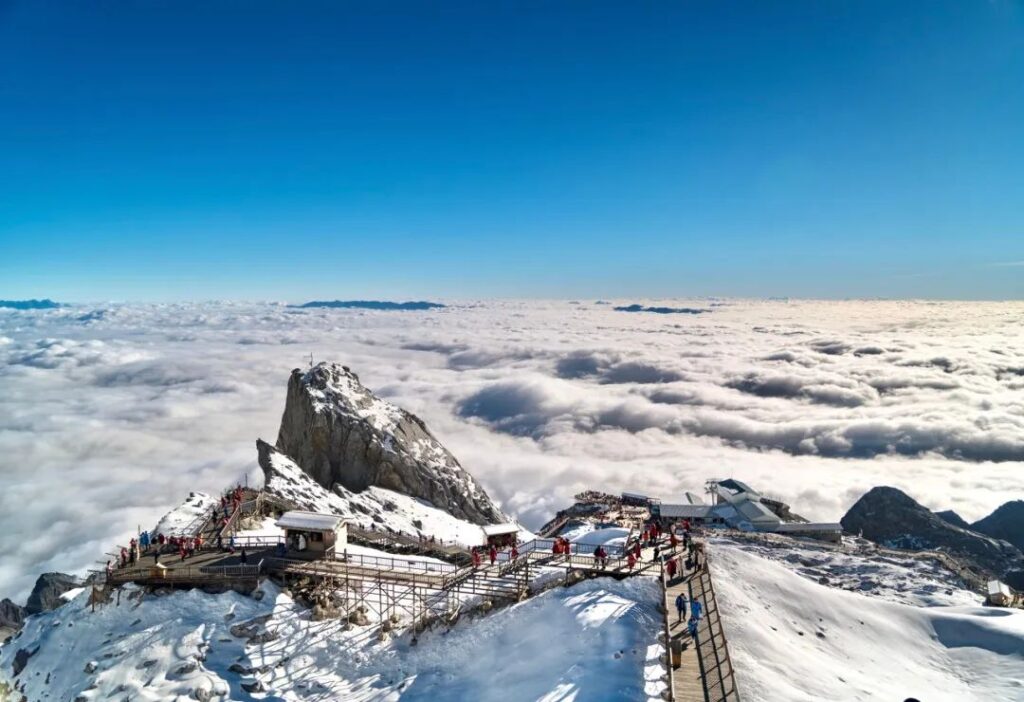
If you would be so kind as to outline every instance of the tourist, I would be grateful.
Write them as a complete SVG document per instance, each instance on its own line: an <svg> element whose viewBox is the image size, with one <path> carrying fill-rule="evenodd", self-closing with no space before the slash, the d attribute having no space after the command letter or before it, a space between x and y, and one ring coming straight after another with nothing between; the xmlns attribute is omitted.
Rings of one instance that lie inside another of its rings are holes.
<svg viewBox="0 0 1024 702"><path fill-rule="evenodd" d="M510 558L511 560L515 560L518 558L519 554L518 550L515 544L511 548L510 554Z"/></svg>
<svg viewBox="0 0 1024 702"><path fill-rule="evenodd" d="M187 554L185 545L184 540L179 540L178 546L179 550L179 557L182 561L186 560Z"/></svg>
<svg viewBox="0 0 1024 702"><path fill-rule="evenodd" d="M121 568L126 568L128 564L128 557L127 550L123 546L120 550L120 558Z"/></svg>
<svg viewBox="0 0 1024 702"><path fill-rule="evenodd" d="M701 618L703 609L701 602L695 598L690 602L690 607L691 615L694 620L698 620Z"/></svg>
<svg viewBox="0 0 1024 702"><path fill-rule="evenodd" d="M154 566L159 565L159 562L160 554L159 550L154 550L153 554L154 562Z"/></svg>
<svg viewBox="0 0 1024 702"><path fill-rule="evenodd" d="M247 564L247 554L245 548L243 547L240 552L240 561L243 565Z"/></svg>
<svg viewBox="0 0 1024 702"><path fill-rule="evenodd" d="M112 575L113 571L113 567L111 562L109 559L106 563L106 574L108 578Z"/></svg>
<svg viewBox="0 0 1024 702"><path fill-rule="evenodd" d="M690 636L695 642L697 638L698 624L698 619L691 617L688 622L687 628Z"/></svg>
<svg viewBox="0 0 1024 702"><path fill-rule="evenodd" d="M694 570L700 570L701 566L701 562L700 557L701 549L695 549L693 557L694 561Z"/></svg>
<svg viewBox="0 0 1024 702"><path fill-rule="evenodd" d="M675 606L677 610L678 622L681 622L684 614L687 608L687 601L683 593L679 593L675 599Z"/></svg>
<svg viewBox="0 0 1024 702"><path fill-rule="evenodd" d="M628 570L632 571L636 564L636 558L631 550L627 557L627 564Z"/></svg>
<svg viewBox="0 0 1024 702"><path fill-rule="evenodd" d="M674 551L678 545L679 541L674 531L669 531L669 540L670 546Z"/></svg>
<svg viewBox="0 0 1024 702"><path fill-rule="evenodd" d="M471 552L472 558L473 569L479 568L481 563L481 559L478 550L474 547Z"/></svg>
<svg viewBox="0 0 1024 702"><path fill-rule="evenodd" d="M659 561L660 551L660 546L656 544L655 545L653 549L653 558L654 562L658 562Z"/></svg>
<svg viewBox="0 0 1024 702"><path fill-rule="evenodd" d="M666 565L666 569L669 581L675 580L676 572L677 568L675 559L670 558Z"/></svg>
<svg viewBox="0 0 1024 702"><path fill-rule="evenodd" d="M491 545L489 550L489 554L490 564L493 565L497 558L497 550L495 546Z"/></svg>

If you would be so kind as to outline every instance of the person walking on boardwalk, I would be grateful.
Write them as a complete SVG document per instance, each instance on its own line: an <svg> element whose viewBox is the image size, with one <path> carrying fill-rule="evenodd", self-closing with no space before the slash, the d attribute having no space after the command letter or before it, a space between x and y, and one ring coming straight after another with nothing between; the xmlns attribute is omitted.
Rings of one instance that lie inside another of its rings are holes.
<svg viewBox="0 0 1024 702"><path fill-rule="evenodd" d="M490 564L493 565L497 558L497 550L495 546L491 544L489 551L489 556Z"/></svg>
<svg viewBox="0 0 1024 702"><path fill-rule="evenodd" d="M702 603L695 597L690 604L691 617L695 620L699 621L702 615L703 610Z"/></svg>
<svg viewBox="0 0 1024 702"><path fill-rule="evenodd" d="M248 559L246 551L244 547L243 546L240 552L240 561L243 565L247 564Z"/></svg>
<svg viewBox="0 0 1024 702"><path fill-rule="evenodd" d="M474 568L479 568L481 561L480 555L477 549L475 547L472 551L472 563Z"/></svg>
<svg viewBox="0 0 1024 702"><path fill-rule="evenodd" d="M681 622L682 618L686 611L687 607L687 601L685 596L681 591L677 596L675 600L675 606L677 610L678 620L676 621Z"/></svg>
<svg viewBox="0 0 1024 702"><path fill-rule="evenodd" d="M688 632L691 638L696 641L697 637L698 625L698 619L691 617L688 622L687 626Z"/></svg>
<svg viewBox="0 0 1024 702"><path fill-rule="evenodd" d="M627 557L627 566L628 570L632 571L636 565L636 558L633 552L629 551Z"/></svg>
<svg viewBox="0 0 1024 702"><path fill-rule="evenodd" d="M122 547L120 551L120 558L121 568L126 568L128 563L128 557L127 550Z"/></svg>
<svg viewBox="0 0 1024 702"><path fill-rule="evenodd" d="M518 550L516 545L511 546L510 557L511 560L515 560L518 558L519 554Z"/></svg>
<svg viewBox="0 0 1024 702"><path fill-rule="evenodd" d="M674 558L670 558L666 564L666 570L668 577L669 582L675 579L677 567L676 565L676 561Z"/></svg>

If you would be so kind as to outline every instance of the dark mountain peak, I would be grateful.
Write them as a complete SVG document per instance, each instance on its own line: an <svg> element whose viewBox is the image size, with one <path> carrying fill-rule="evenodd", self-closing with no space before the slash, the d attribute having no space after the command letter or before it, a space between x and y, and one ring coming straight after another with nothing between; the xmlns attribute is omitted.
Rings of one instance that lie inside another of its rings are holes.
<svg viewBox="0 0 1024 702"><path fill-rule="evenodd" d="M945 510L941 511L935 512L936 515L948 523L963 529L970 529L970 524L962 518L958 513L953 510Z"/></svg>
<svg viewBox="0 0 1024 702"><path fill-rule="evenodd" d="M871 489L853 505L841 521L844 530L857 534L886 547L922 551L943 551L959 559L983 574L1001 576L1010 571L1016 571L1024 567L1024 554L1014 545L953 524L934 513L897 488L881 486Z"/></svg>
<svg viewBox="0 0 1024 702"><path fill-rule="evenodd" d="M974 530L992 537L1010 542L1018 548L1024 550L1024 500L1014 500L1003 504L988 516L976 522L970 527Z"/></svg>

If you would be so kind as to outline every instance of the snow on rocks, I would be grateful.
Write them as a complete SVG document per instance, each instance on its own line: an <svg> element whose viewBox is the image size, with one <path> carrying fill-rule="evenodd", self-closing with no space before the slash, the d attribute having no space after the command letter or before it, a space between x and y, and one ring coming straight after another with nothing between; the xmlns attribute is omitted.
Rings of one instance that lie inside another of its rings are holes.
<svg viewBox="0 0 1024 702"><path fill-rule="evenodd" d="M444 542L472 546L483 544L483 533L480 526L460 519L421 500L378 487L371 487L357 494L338 485L330 492L311 478L289 457L265 443L260 443L261 461L265 474L265 490L295 504L299 509L334 514L345 517L354 525L370 529L400 532L415 537L422 534L440 539ZM534 536L522 529L519 537L527 541Z"/></svg>
<svg viewBox="0 0 1024 702"><path fill-rule="evenodd" d="M760 535L756 538L715 540L714 543L729 543L740 549L777 561L798 574L820 584L917 606L972 606L981 604L984 597L966 588L958 577L937 561L908 556L886 555L856 550L855 540L845 539L841 548L774 535Z"/></svg>
<svg viewBox="0 0 1024 702"><path fill-rule="evenodd" d="M153 533L161 533L167 536L174 536L193 535L190 531L197 522L206 516L214 506L216 502L210 495L202 492L192 492L184 502L164 516L154 528Z"/></svg>
<svg viewBox="0 0 1024 702"><path fill-rule="evenodd" d="M787 563L770 559L737 545L716 540L711 551L715 588L739 687L747 702L807 702L882 699L900 700L912 697L933 702L1019 702L1024 691L1024 611L991 609L975 606L921 607L831 588L796 574Z"/></svg>

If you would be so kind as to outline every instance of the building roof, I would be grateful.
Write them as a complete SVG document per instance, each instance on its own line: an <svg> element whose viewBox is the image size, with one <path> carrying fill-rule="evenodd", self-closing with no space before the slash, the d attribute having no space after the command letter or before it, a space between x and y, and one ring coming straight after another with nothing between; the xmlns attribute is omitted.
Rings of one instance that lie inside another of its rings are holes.
<svg viewBox="0 0 1024 702"><path fill-rule="evenodd" d="M500 535L518 533L519 528L516 524L508 523L501 524L485 525L482 528L487 537Z"/></svg>
<svg viewBox="0 0 1024 702"><path fill-rule="evenodd" d="M738 480L730 478L731 479L725 479L718 482L719 485L737 493L746 493L754 497L759 497L759 494L752 488L748 485Z"/></svg>
<svg viewBox="0 0 1024 702"><path fill-rule="evenodd" d="M684 492L684 499L685 503L692 505L700 505L705 504L703 498L699 495L692 492Z"/></svg>
<svg viewBox="0 0 1024 702"><path fill-rule="evenodd" d="M1010 588L1005 584L997 580L990 580L987 584L988 594L991 596L999 594L1007 596L1011 596Z"/></svg>
<svg viewBox="0 0 1024 702"><path fill-rule="evenodd" d="M779 523L780 521L777 515L758 501L751 500L742 502L736 505L736 508L745 519L751 522L756 523L772 522Z"/></svg>
<svg viewBox="0 0 1024 702"><path fill-rule="evenodd" d="M707 518L711 512L713 506L707 505L681 504L664 503L660 506L659 515L663 518Z"/></svg>
<svg viewBox="0 0 1024 702"><path fill-rule="evenodd" d="M621 499L627 499L643 500L645 501L649 499L649 497L645 495L637 493L625 492L621 492Z"/></svg>
<svg viewBox="0 0 1024 702"><path fill-rule="evenodd" d="M772 529L781 533L820 532L838 533L842 531L842 526L838 523L780 523Z"/></svg>
<svg viewBox="0 0 1024 702"><path fill-rule="evenodd" d="M313 531L335 531L344 524L344 519L338 515L300 511L287 511L275 523L280 528Z"/></svg>

